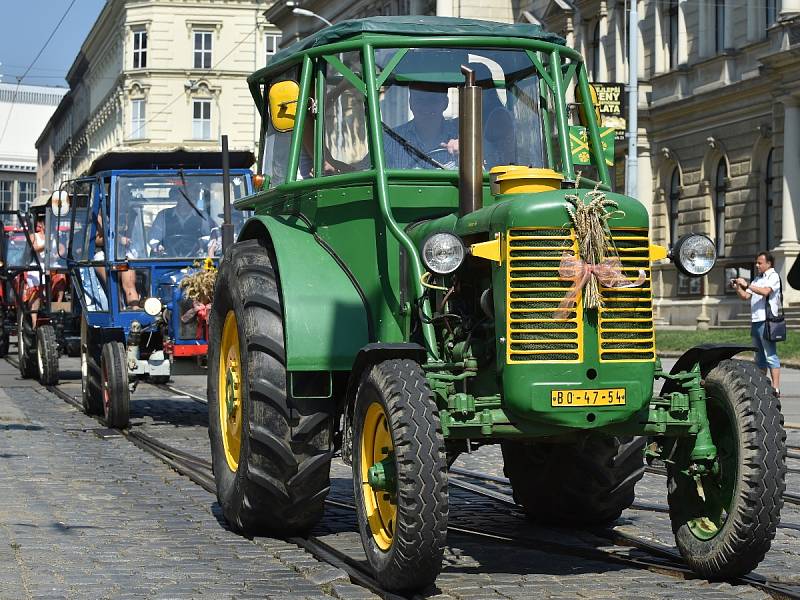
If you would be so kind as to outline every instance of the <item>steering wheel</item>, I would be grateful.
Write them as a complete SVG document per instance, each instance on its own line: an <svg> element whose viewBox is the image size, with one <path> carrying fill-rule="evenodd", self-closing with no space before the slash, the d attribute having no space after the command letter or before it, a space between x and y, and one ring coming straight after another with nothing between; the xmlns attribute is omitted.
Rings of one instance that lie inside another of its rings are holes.
<svg viewBox="0 0 800 600"><path fill-rule="evenodd" d="M449 170L453 170L458 169L458 154L450 154L447 148L435 148L427 152L427 156L434 160L443 166L444 169Z"/></svg>
<svg viewBox="0 0 800 600"><path fill-rule="evenodd" d="M177 257L192 256L196 255L199 250L200 242L197 234L171 234L168 239L162 241L161 244L165 250L159 254L165 256Z"/></svg>

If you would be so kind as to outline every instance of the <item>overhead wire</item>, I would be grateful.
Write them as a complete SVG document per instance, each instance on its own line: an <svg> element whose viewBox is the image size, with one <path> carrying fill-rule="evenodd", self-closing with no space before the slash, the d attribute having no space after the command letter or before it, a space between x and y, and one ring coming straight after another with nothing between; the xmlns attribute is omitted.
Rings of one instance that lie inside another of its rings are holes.
<svg viewBox="0 0 800 600"><path fill-rule="evenodd" d="M11 101L11 105L2 130L0 133L0 142L2 142L11 118L21 83L22 83L45 50L76 2L76 0L71 0L66 9L48 37L22 75L17 77L17 83Z"/></svg>

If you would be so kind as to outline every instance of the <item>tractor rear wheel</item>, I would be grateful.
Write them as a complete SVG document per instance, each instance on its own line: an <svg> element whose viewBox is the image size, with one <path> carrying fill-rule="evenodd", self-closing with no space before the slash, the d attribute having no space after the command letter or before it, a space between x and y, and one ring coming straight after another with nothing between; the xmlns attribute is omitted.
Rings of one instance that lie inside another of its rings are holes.
<svg viewBox="0 0 800 600"><path fill-rule="evenodd" d="M84 317L81 321L81 339L80 344L82 404L84 411L87 415L104 415L104 408L101 383L97 373L97 363L95 359L94 346L90 346L90 341L89 326Z"/></svg>
<svg viewBox="0 0 800 600"><path fill-rule="evenodd" d="M598 526L613 522L633 503L635 496L634 486L643 476L645 438L626 438L592 435L577 444L528 444L510 441L501 442L505 472L511 483L515 501L522 505L530 519L550 525L567 526Z"/></svg>
<svg viewBox="0 0 800 600"><path fill-rule="evenodd" d="M129 414L130 394L126 361L127 357L125 347L121 342L108 342L103 345L101 356L101 372L102 394L104 413L104 420L108 427L117 428L127 427L129 420Z"/></svg>
<svg viewBox="0 0 800 600"><path fill-rule="evenodd" d="M33 378L36 374L36 357L35 334L31 322L30 314L26 316L24 309L18 310L17 329L18 367L22 378Z"/></svg>
<svg viewBox="0 0 800 600"><path fill-rule="evenodd" d="M679 438L673 456L674 462L668 465L668 499L672 524L677 546L690 568L708 579L726 579L743 575L755 568L765 556L775 535L782 505L786 471L786 438L779 401L766 377L751 363L739 360L725 360L709 371L704 380L709 428L718 456L718 472L696 479L685 473L694 443L692 438Z"/></svg>
<svg viewBox="0 0 800 600"><path fill-rule="evenodd" d="M235 529L249 534L262 533L295 535L307 533L321 518L330 485L330 463L332 456L332 402L291 398L288 393L283 324L283 311L278 279L272 254L255 240L234 243L221 262L211 312L208 369L209 433L218 500L226 519Z"/></svg>
<svg viewBox="0 0 800 600"><path fill-rule="evenodd" d="M59 350L55 330L51 324L43 324L36 328L36 342L38 377L41 384L45 386L57 385L59 378Z"/></svg>
<svg viewBox="0 0 800 600"><path fill-rule="evenodd" d="M430 388L418 363L403 358L377 363L362 376L355 400L353 431L353 476L355 500L361 537L367 558L382 586L395 592L419 590L433 583L440 571L447 532L448 510L447 468L444 442L437 408Z"/></svg>
<svg viewBox="0 0 800 600"><path fill-rule="evenodd" d="M7 328L3 327L0 330L0 358L4 358L8 353L10 339L10 334ZM5 315L0 315L0 318L5 318Z"/></svg>

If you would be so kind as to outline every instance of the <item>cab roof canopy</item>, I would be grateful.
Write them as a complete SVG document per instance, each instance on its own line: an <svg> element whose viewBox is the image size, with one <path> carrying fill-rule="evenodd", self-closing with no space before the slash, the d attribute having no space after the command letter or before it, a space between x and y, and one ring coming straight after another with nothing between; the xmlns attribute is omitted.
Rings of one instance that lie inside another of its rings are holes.
<svg viewBox="0 0 800 600"><path fill-rule="evenodd" d="M268 66L252 74L247 80L252 83L263 80L279 70L279 65L297 57L307 50L352 39L362 35L389 35L421 37L450 36L464 36L531 39L561 45L565 45L565 40L556 34L545 31L538 25L523 23L507 24L480 20L430 16L381 16L359 19L346 20L320 30L280 51L273 56Z"/></svg>

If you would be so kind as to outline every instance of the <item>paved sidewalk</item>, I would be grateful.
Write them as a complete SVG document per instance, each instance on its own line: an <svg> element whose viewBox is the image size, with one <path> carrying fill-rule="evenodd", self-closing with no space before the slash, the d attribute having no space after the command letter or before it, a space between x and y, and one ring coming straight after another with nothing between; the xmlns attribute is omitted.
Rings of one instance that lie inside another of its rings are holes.
<svg viewBox="0 0 800 600"><path fill-rule="evenodd" d="M350 584L344 572L320 562L292 544L272 539L248 540L225 529L214 497L120 437L102 439L91 432L101 426L40 387L18 380L9 364L0 360L0 591L0 600L39 598L331 598L364 598L373 596L361 588Z"/></svg>

